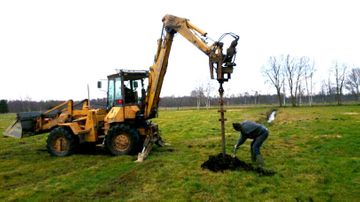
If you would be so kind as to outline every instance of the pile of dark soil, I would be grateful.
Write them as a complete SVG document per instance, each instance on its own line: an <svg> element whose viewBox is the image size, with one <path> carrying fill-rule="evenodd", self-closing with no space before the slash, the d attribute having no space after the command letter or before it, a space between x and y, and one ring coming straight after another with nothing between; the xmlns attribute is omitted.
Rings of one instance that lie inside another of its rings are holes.
<svg viewBox="0 0 360 202"><path fill-rule="evenodd" d="M209 159L202 164L201 167L205 169L208 169L214 172L219 172L219 171L223 172L225 170L237 170L252 171L257 173L261 176L271 176L275 174L275 172L271 170L267 170L263 168L257 167L255 167L252 165L240 160L236 157L230 157L232 156L226 154L224 157L222 153L219 154L215 156L209 156Z"/></svg>

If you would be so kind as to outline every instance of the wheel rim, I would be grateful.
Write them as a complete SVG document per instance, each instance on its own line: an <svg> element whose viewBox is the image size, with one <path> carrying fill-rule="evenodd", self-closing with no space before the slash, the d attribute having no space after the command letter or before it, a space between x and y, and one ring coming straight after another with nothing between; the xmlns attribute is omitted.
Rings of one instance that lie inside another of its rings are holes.
<svg viewBox="0 0 360 202"><path fill-rule="evenodd" d="M70 147L69 142L65 137L59 137L55 139L52 146L53 146L54 150L57 152L63 152L68 151Z"/></svg>
<svg viewBox="0 0 360 202"><path fill-rule="evenodd" d="M130 141L128 136L124 134L120 134L115 137L114 136L113 146L115 150L119 151L123 151L127 150L130 146Z"/></svg>

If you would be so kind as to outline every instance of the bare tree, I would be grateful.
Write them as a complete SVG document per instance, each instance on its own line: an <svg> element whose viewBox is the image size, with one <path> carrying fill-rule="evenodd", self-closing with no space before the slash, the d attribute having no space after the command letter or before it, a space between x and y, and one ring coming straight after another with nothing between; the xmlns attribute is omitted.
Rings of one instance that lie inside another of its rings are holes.
<svg viewBox="0 0 360 202"><path fill-rule="evenodd" d="M305 89L303 87L301 82L300 82L297 87L298 91L297 89L297 97L296 95L297 99L297 106L301 106L302 104L302 97L303 99Z"/></svg>
<svg viewBox="0 0 360 202"><path fill-rule="evenodd" d="M250 100L249 96L250 97L250 94L247 92L244 93L244 102L245 104L248 104L248 100ZM249 99L248 98L249 98Z"/></svg>
<svg viewBox="0 0 360 202"><path fill-rule="evenodd" d="M351 94L355 95L357 101L360 101L360 68L352 68L350 72L348 74L345 83L345 88L351 92Z"/></svg>
<svg viewBox="0 0 360 202"><path fill-rule="evenodd" d="M304 77L305 81L306 91L308 98L308 102L309 106L312 106L313 100L313 76L315 72L315 63L313 59L313 61L308 63L310 64L306 66L304 70Z"/></svg>
<svg viewBox="0 0 360 202"><path fill-rule="evenodd" d="M344 83L346 77L346 73L347 65L345 64L339 65L338 62L335 62L333 68L334 68L335 76L334 74L335 78L336 96L337 104L340 105L342 104L342 99Z"/></svg>
<svg viewBox="0 0 360 202"><path fill-rule="evenodd" d="M302 90L301 88L301 84L304 71L304 69L309 63L309 58L304 56L299 58L289 56L288 54L285 58L284 66L285 68L284 69L289 88L292 106L296 106L299 101L298 102L298 98L299 92L300 94Z"/></svg>
<svg viewBox="0 0 360 202"><path fill-rule="evenodd" d="M283 93L283 106L287 105L286 104L286 90L285 79L284 77L282 81Z"/></svg>
<svg viewBox="0 0 360 202"><path fill-rule="evenodd" d="M290 58L290 55L287 55L285 59L285 65L284 63L285 68L284 71L286 76L287 82L288 80L288 85L290 93L292 105L295 106L296 100L294 94L294 82L295 66L293 60L295 59Z"/></svg>
<svg viewBox="0 0 360 202"><path fill-rule="evenodd" d="M331 81L330 75L329 74L328 81L325 83L326 87L326 91L327 95L331 96L335 94L335 89L334 91L335 87L334 89L333 84Z"/></svg>
<svg viewBox="0 0 360 202"><path fill-rule="evenodd" d="M200 109L201 103L201 102L205 96L204 95L204 88L201 86L198 87L192 91L191 92L191 97L195 97L197 101L197 109Z"/></svg>
<svg viewBox="0 0 360 202"><path fill-rule="evenodd" d="M321 101L322 102L324 103L326 101L327 89L327 82L324 80L322 80L321 85L321 89L319 93L318 94L320 95Z"/></svg>
<svg viewBox="0 0 360 202"><path fill-rule="evenodd" d="M280 57L276 58L275 56L271 56L268 60L268 64L263 68L263 73L267 76L268 80L269 81L270 81L272 86L276 89L277 96L278 98L280 108L283 104L282 101L281 89L284 84L282 81L283 81L282 66L282 58Z"/></svg>
<svg viewBox="0 0 360 202"><path fill-rule="evenodd" d="M25 100L26 106L26 111L30 112L31 110L32 112L32 98L30 96L26 96L24 102Z"/></svg>
<svg viewBox="0 0 360 202"><path fill-rule="evenodd" d="M258 91L255 91L254 94L254 104L257 105L259 101L259 95Z"/></svg>
<svg viewBox="0 0 360 202"><path fill-rule="evenodd" d="M212 85L211 85L210 81L208 81L205 89L204 90L206 98L206 100L205 105L207 109L209 109L211 105L211 92L213 89Z"/></svg>

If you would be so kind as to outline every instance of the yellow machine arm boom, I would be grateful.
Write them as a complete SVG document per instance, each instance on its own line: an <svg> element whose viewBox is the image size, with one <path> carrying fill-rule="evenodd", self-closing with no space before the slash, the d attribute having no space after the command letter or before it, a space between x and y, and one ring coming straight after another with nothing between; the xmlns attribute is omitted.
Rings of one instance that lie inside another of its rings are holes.
<svg viewBox="0 0 360 202"><path fill-rule="evenodd" d="M220 82L228 81L235 65L234 60L236 52L236 46L239 38L236 34L229 33L234 39L227 51L226 55L223 54L223 42L218 41L209 46L205 41L204 37L206 37L207 33L194 25L187 19L178 17L171 15L167 15L162 19L163 23L163 27L161 37L158 41L158 47L154 61L154 63L150 68L148 92L146 99L144 118L152 118L156 115L162 86L168 63L169 56L173 39L175 33L179 33L191 43L193 44L209 57L210 74L212 79L214 79L214 70L216 71L217 75L216 79ZM219 38L222 39L226 34Z"/></svg>
<svg viewBox="0 0 360 202"><path fill-rule="evenodd" d="M208 46L198 35L203 36L201 37L206 37L207 33L194 25L188 20L184 18L180 18L172 15L165 15L163 19L164 26L167 32L177 32L180 34L190 42L200 49L203 52L207 55L209 55L211 51L211 46Z"/></svg>

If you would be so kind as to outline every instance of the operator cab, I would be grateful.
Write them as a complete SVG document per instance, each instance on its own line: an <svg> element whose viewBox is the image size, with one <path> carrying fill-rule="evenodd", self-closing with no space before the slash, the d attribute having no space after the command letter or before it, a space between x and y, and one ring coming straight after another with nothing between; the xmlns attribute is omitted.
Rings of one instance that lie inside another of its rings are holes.
<svg viewBox="0 0 360 202"><path fill-rule="evenodd" d="M108 80L107 103L107 109L110 109L115 106L120 107L127 105L139 105L140 109L144 109L144 104L146 96L146 91L148 83L148 71L120 70L119 73L108 76Z"/></svg>

